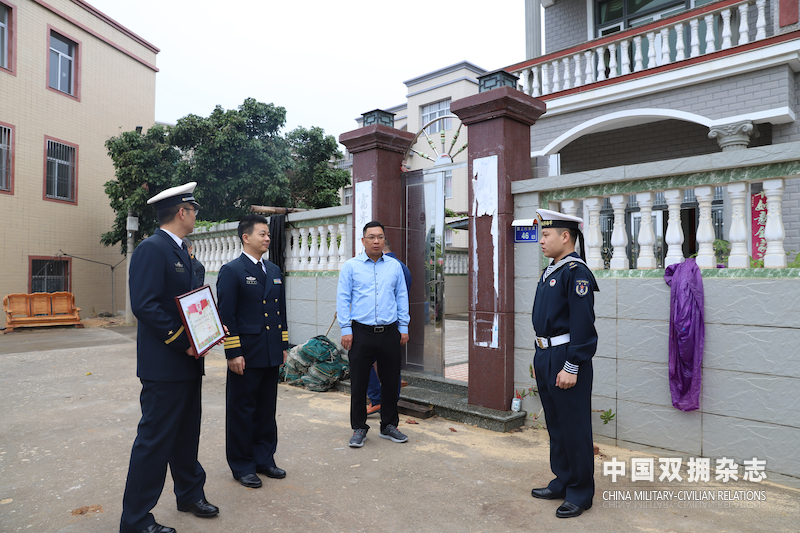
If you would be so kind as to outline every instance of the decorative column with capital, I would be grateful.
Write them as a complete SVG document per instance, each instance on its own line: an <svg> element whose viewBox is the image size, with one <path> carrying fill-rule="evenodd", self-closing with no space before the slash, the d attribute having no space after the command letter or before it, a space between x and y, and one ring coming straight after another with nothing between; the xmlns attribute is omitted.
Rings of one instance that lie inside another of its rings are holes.
<svg viewBox="0 0 800 533"><path fill-rule="evenodd" d="M710 127L708 137L712 139L716 139L723 152L746 149L750 142L751 137L758 137L759 133L751 121L742 121L729 124L719 125Z"/></svg>
<svg viewBox="0 0 800 533"><path fill-rule="evenodd" d="M503 411L509 410L513 392L514 370L514 241L511 226L514 215L514 204L511 192L511 181L531 179L530 144L531 126L545 110L544 103L515 89L516 82L505 83L506 72L498 71L479 78L482 88L495 77L494 88L451 103L450 110L468 127L469 137L470 214L469 221L470 242L469 247L469 374L468 403Z"/></svg>

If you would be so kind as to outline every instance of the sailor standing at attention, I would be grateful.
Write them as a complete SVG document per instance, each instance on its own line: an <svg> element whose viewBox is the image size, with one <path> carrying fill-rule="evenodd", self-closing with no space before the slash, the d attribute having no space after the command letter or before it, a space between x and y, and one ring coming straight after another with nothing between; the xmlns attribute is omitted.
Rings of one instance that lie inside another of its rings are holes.
<svg viewBox="0 0 800 533"><path fill-rule="evenodd" d="M564 503L555 511L558 518L576 517L591 506L594 493L594 463L591 418L591 397L593 372L591 360L596 351L598 337L594 325L594 292L599 291L595 278L583 259L583 236L580 230L581 218L539 208L541 235L540 242L543 254L552 260L538 282L532 315L533 326L537 337L533 368L550 438L550 456L551 468L556 477L546 487L532 489L532 496L541 499L563 499ZM580 244L580 255L575 252L576 242Z"/></svg>

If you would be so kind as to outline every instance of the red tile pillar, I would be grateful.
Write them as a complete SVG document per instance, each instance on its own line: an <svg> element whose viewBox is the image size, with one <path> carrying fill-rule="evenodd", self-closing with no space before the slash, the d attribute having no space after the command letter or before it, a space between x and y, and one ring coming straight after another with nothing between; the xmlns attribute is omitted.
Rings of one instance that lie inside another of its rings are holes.
<svg viewBox="0 0 800 533"><path fill-rule="evenodd" d="M353 244L352 253L357 249L362 235L363 225L357 222L377 220L385 226L386 234L393 246L392 250L401 261L405 262L405 233L404 223L405 201L404 185L401 176L401 166L404 156L415 134L381 124L373 124L340 135L339 140L353 156ZM362 202L358 195L358 184L371 182L371 194L368 202Z"/></svg>
<svg viewBox="0 0 800 533"><path fill-rule="evenodd" d="M531 178L530 128L547 109L543 102L512 88L503 86L451 103L450 109L468 127L470 188L469 193L469 269L469 374L468 403L503 411L509 410L513 393L514 373L514 241L512 227L514 212L511 182Z"/></svg>

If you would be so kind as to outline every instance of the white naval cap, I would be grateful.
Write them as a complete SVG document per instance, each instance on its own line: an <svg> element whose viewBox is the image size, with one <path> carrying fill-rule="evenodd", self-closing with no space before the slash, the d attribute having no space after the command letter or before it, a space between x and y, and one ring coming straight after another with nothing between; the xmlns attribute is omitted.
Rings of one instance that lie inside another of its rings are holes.
<svg viewBox="0 0 800 533"><path fill-rule="evenodd" d="M189 183L164 190L148 200L146 204L154 204L158 211L186 202L188 202L200 207L193 196L193 193L197 185L197 182L189 182Z"/></svg>
<svg viewBox="0 0 800 533"><path fill-rule="evenodd" d="M537 209L537 214L540 220L540 227L556 227L580 229L580 225L583 223L583 219L578 217L546 209Z"/></svg>

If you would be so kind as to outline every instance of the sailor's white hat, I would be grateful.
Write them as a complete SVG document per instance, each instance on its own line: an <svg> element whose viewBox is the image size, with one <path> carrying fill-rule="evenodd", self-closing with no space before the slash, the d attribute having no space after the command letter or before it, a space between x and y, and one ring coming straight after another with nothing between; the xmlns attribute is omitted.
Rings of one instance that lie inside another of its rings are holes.
<svg viewBox="0 0 800 533"><path fill-rule="evenodd" d="M154 204L158 211L183 203L188 202L200 207L193 195L193 193L197 185L197 182L189 182L189 183L164 190L148 200L146 204Z"/></svg>
<svg viewBox="0 0 800 533"><path fill-rule="evenodd" d="M540 227L556 227L580 229L580 225L583 223L583 219L578 217L546 209L537 209L537 214L540 220Z"/></svg>

